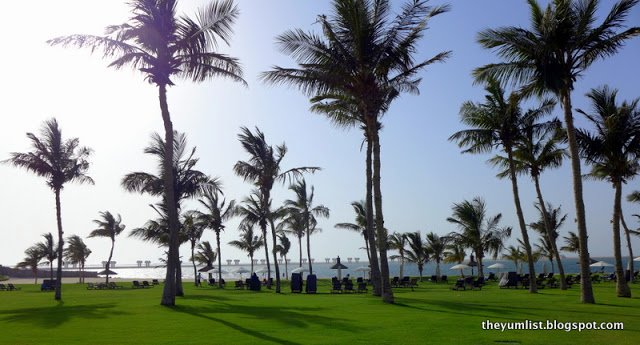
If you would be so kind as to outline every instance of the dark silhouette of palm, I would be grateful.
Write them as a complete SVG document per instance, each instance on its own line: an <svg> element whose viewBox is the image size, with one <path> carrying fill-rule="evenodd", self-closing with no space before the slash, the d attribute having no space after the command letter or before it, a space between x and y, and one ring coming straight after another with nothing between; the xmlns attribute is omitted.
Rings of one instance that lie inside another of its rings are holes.
<svg viewBox="0 0 640 345"><path fill-rule="evenodd" d="M281 258L283 258L285 265L285 275L286 276L288 281L288 270L287 255L289 252L291 247L291 243L287 236L283 233L279 233L278 236L279 243L275 247L276 251L280 254Z"/></svg>
<svg viewBox="0 0 640 345"><path fill-rule="evenodd" d="M111 247L109 257L106 263L106 283L109 284L109 276L110 264L112 259L115 242L116 237L126 228L122 221L121 217L118 213L117 217L116 217L108 211L100 212L101 219L96 219L92 221L99 227L93 230L92 230L88 237L90 238L95 237L108 237L111 241Z"/></svg>
<svg viewBox="0 0 640 345"><path fill-rule="evenodd" d="M561 259L557 245L557 239L559 236L559 229L564 223L567 217L567 214L561 215L561 207L554 208L549 202L544 208L538 203L535 206L540 214L539 221L529 224L529 227L539 233L542 237L540 240L547 252L554 257L549 259L551 260L553 269L553 260L556 260L560 272L561 288L565 289L567 288L563 265Z"/></svg>
<svg viewBox="0 0 640 345"><path fill-rule="evenodd" d="M217 77L223 77L246 84L242 77L242 70L237 59L215 52L220 39L228 45L232 34L232 27L240 12L231 0L213 1L199 10L195 19L177 15L176 10L177 0L133 0L129 2L133 16L125 24L108 26L104 36L86 35L73 35L55 38L46 42L52 45L73 46L94 50L102 50L104 58L112 60L108 66L118 69L126 66L141 71L148 82L158 87L160 107L165 133L166 153L164 183L165 201L174 200L171 165L173 161L170 146L173 141L173 126L170 116L167 99L167 86L173 86L175 77L200 82ZM167 272L161 304L170 306L175 304L176 287L175 272L179 265L178 240L179 224L177 207L170 203L168 207L170 232L169 259L167 263Z"/></svg>
<svg viewBox="0 0 640 345"><path fill-rule="evenodd" d="M254 253L264 245L263 237L254 234L253 225L241 224L239 228L240 232L240 240L234 240L229 242L229 245L233 246L239 249L247 252L249 257L251 261L251 272L254 272Z"/></svg>
<svg viewBox="0 0 640 345"><path fill-rule="evenodd" d="M34 245L25 250L25 256L23 260L16 265L16 268L30 269L34 276L35 280L34 284L37 284L38 280L38 265L43 257L42 253L36 245Z"/></svg>
<svg viewBox="0 0 640 345"><path fill-rule="evenodd" d="M334 225L335 228L348 230L356 232L360 234L364 237L365 244L365 248L367 252L368 262L372 261L371 250L369 244L367 226L367 211L366 204L364 200L351 202L351 204L356 214L355 223L338 223Z"/></svg>
<svg viewBox="0 0 640 345"><path fill-rule="evenodd" d="M341 126L352 126L357 124L364 128L373 158L373 170L371 174L371 161L367 158L367 203L371 205L370 192L374 194L376 225L380 255L380 277L378 277L377 258L372 258L372 272L374 283L374 294L382 295L386 302L393 303L393 294L390 288L386 247L387 235L384 228L380 182L380 146L379 139L380 119L389 108L391 103L403 92L417 93L421 78L416 75L428 65L445 60L450 52L443 52L428 60L416 61L414 57L416 48L426 29L429 19L447 11L449 6L429 7L426 1L412 1L404 4L399 14L392 18L389 1L334 0L331 16L320 15L317 20L322 29L322 35L307 33L299 29L286 32L277 38L277 44L284 53L293 57L299 68L273 67L273 70L263 74L263 80L275 84L287 84L295 86L311 98L313 111L324 113L333 122ZM368 220L369 229L373 228L372 220ZM371 230L369 237L372 242L374 238ZM372 250L376 244L370 243ZM371 209L369 215L375 215Z"/></svg>
<svg viewBox="0 0 640 345"><path fill-rule="evenodd" d="M198 251L194 255L192 260L196 262L207 267L212 267L218 256L216 252L211 245L209 241L204 241L200 243L196 247ZM208 278L211 279L212 277L212 273L208 273Z"/></svg>
<svg viewBox="0 0 640 345"><path fill-rule="evenodd" d="M395 232L388 236L387 245L388 249L397 251L399 253L396 255L390 255L389 258L394 260L399 259L400 263L399 277L401 280L404 276L404 264L406 260L406 256L405 253L408 240L407 234Z"/></svg>
<svg viewBox="0 0 640 345"><path fill-rule="evenodd" d="M47 259L46 265L47 263L50 267L50 279L53 279L53 264L55 260L56 260L58 256L57 247L51 233L46 233L42 235L44 237L44 241L36 244L37 249L39 250L42 255L42 259Z"/></svg>
<svg viewBox="0 0 640 345"><path fill-rule="evenodd" d="M580 128L577 132L577 139L581 153L585 160L592 168L589 176L597 179L610 181L615 191L612 223L615 266L616 275L621 278L616 280L618 297L631 297L631 291L624 276L624 268L622 264L620 231L622 191L622 185L637 175L640 170L640 165L637 161L640 157L640 108L638 108L639 99L629 102L617 103L617 90L605 86L590 91L586 96L592 103L592 112L588 113L580 109L576 110L585 116L595 128L594 133Z"/></svg>
<svg viewBox="0 0 640 345"><path fill-rule="evenodd" d="M563 237L566 245L559 248L563 251L574 253L579 253L580 251L580 241L578 235L575 233L570 231L567 236Z"/></svg>
<svg viewBox="0 0 640 345"><path fill-rule="evenodd" d="M637 4L639 0L622 0L614 4L609 12L599 25L596 24L596 11L599 6L599 0L576 1L572 0L554 0L544 10L536 0L530 0L529 4L531 11L531 26L529 30L519 27L507 27L485 30L479 33L478 40L483 47L494 50L504 62L486 65L475 70L473 75L479 80L487 80L491 78L521 84L524 93L540 95L546 93L553 93L562 105L571 161L576 215L581 248L580 252L581 282L581 299L583 303L595 303L590 278L589 258L585 212L582 190L582 177L579 153L572 111L572 93L575 83L588 69L594 62L611 56L621 49L627 40L640 34L640 27L635 27L624 30L626 18L632 8Z"/></svg>
<svg viewBox="0 0 640 345"><path fill-rule="evenodd" d="M79 235L72 235L67 238L68 246L64 250L64 256L71 264L75 264L79 265L79 270L80 274L79 281L80 283L84 283L84 269L86 261L88 257L92 252L87 246Z"/></svg>
<svg viewBox="0 0 640 345"><path fill-rule="evenodd" d="M422 239L420 232L414 232L410 233L405 233L408 243L408 247L405 251L406 258L408 262L416 263L419 271L420 281L422 281L424 265L429 259L429 256L424 242Z"/></svg>
<svg viewBox="0 0 640 345"><path fill-rule="evenodd" d="M47 185L54 191L55 197L57 227L58 231L57 264L55 295L55 300L61 300L61 289L63 246L63 235L60 194L65 184L69 182L88 183L93 185L93 181L87 174L89 166L88 158L91 152L89 148L79 146L79 138L63 140L61 130L56 119L52 118L44 123L39 137L32 133L26 133L34 150L26 153L11 153L10 158L2 162L28 170L47 180Z"/></svg>
<svg viewBox="0 0 640 345"><path fill-rule="evenodd" d="M431 232L426 234L426 247L427 253L432 261L436 261L436 275L438 282L441 278L440 264L444 259L447 246L450 240L448 236L440 236L433 232Z"/></svg>
<svg viewBox="0 0 640 345"><path fill-rule="evenodd" d="M197 220L198 215L198 211L194 210L191 210L184 213L182 223L182 229L190 245L191 251L191 260L193 268L194 274L194 282L195 286L199 286L198 274L195 259L195 249L197 244L200 240L204 232L205 228L204 224L203 224Z"/></svg>
<svg viewBox="0 0 640 345"><path fill-rule="evenodd" d="M302 239L305 235L306 231L306 225L302 216L297 212L285 212L282 221L277 225L278 232L291 234L297 238L299 247L299 267L302 267Z"/></svg>

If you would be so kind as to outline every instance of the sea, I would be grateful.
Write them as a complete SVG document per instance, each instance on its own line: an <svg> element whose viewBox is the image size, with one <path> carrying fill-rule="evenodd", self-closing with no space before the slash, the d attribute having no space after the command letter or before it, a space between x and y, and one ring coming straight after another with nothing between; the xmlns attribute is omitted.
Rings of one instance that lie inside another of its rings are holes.
<svg viewBox="0 0 640 345"><path fill-rule="evenodd" d="M166 268L150 265L150 267L139 267L135 265L122 265L118 264L110 269L117 273L117 278L131 279L135 278L146 279L165 279ZM484 259L483 262L485 275L491 272L498 273L510 271L516 271L525 274L528 270L526 262L522 263L517 269L512 261ZM235 280L249 277L250 273L238 273L237 271L242 268L248 270L252 269L250 263L227 264L223 263L222 268L224 280ZM367 275L366 269L368 265L367 261L353 262L341 261L348 268L340 271L343 277L348 274L352 277L359 277ZM337 270L331 268L335 263L317 262L312 264L314 273L320 278L330 278L338 275ZM565 273L570 274L579 273L578 258L567 257L562 260ZM549 260L541 260L536 263L535 268L537 274L542 273L558 272L555 260L552 268ZM453 270L449 269L456 264L440 263L441 275L460 275L460 270ZM417 265L412 263L404 263L404 276L419 276ZM195 278L192 264L182 264L182 277L187 280ZM423 277L429 277L435 274L436 266L435 262L429 262L423 266ZM285 274L285 264L279 264L281 274L290 276L292 270L301 266L296 262L290 262L287 266ZM390 276L400 276L400 262L395 260L389 262ZM266 264L254 264L254 271L261 277L266 277ZM612 273L615 267L593 267L592 272ZM614 261L612 257L593 257L594 260L603 261L613 265ZM500 269L490 269L486 267L496 263L502 263L506 268ZM90 267L85 267L85 271L101 271L103 267ZM463 270L465 274L477 273L477 268ZM623 260L623 267L627 267L627 256ZM303 262L302 267L307 268L308 264ZM272 276L274 273L274 267L271 263ZM640 262L636 262L636 267L640 267ZM75 270L70 267L64 270ZM201 275L206 278L207 272ZM213 277L217 277L216 271ZM309 274L305 271L304 275Z"/></svg>

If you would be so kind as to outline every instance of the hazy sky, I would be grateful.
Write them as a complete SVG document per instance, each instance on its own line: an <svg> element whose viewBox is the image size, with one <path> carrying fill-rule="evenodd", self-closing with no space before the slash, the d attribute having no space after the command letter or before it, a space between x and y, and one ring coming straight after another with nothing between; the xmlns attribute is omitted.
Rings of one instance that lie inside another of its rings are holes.
<svg viewBox="0 0 640 345"><path fill-rule="evenodd" d="M3 5L5 15L0 24L1 43L6 47L0 55L2 74L0 112L4 123L0 128L0 159L6 159L10 152L24 152L30 148L25 132L37 132L45 119L57 117L65 138L79 137L82 144L94 149L89 172L96 182L95 186L67 184L62 193L62 213L65 236L76 234L87 237L100 210L121 214L128 230L138 227L155 214L148 205L157 199L125 192L119 185L124 174L134 171L156 171L156 161L142 152L152 132L163 130L157 98L157 89L144 81L140 72L107 69L107 61L87 51L46 46L45 39L74 33L101 34L105 26L125 22L130 12L124 1L12 1ZM291 66L294 62L276 49L273 38L288 29L318 30L316 15L329 12L329 1L237 1L241 11L231 46L220 50L242 60L249 88L220 79L198 84L177 80L177 85L169 89L168 100L175 129L188 133L189 143L198 147L199 169L223 180L227 198L242 199L252 187L233 174L234 162L247 159L237 139L240 126L257 126L265 132L268 142L274 145L286 142L289 150L282 167L319 166L324 170L306 179L316 187L316 201L331 208L331 218L319 220L323 231L312 239L312 257L366 257L361 236L333 228L334 223L354 221L350 202L364 198L364 152L360 151L362 133L334 128L323 118L308 112L309 101L297 90L263 85L257 75L274 65ZM503 225L517 226L510 182L494 178L497 171L484 162L490 155L461 155L457 146L446 139L461 127L458 117L459 106L466 100L482 101L483 87L472 85L471 69L498 59L491 52L481 49L474 39L480 29L509 25L529 26L526 1L490 0L484 1L449 1L453 10L434 19L418 50L418 58L428 58L444 50L454 51L448 62L431 66L422 74L421 95L399 97L385 117L382 135L382 181L385 224L391 232L432 231L443 235L456 229L445 220L451 213L452 203L479 196L486 198L490 214L503 213ZM54 196L42 178L6 165L0 165L1 264L12 265L22 259L24 250L40 239L44 232L56 233ZM590 88L605 84L619 89L620 100L638 97L640 39L634 39L617 56L596 64L578 81L574 95L574 107L588 109L584 95ZM584 181L590 251L595 257L612 255L611 223L613 189L606 182ZM547 200L570 214L561 235L575 230L570 168L566 161L562 168L542 175L542 189ZM117 239L113 260L126 264L145 259L157 262L163 249L123 235ZM521 198L527 223L536 220L533 184L526 178L521 179ZM246 254L225 244L239 236L235 219L222 235L222 258L247 260ZM87 260L92 264L108 259L109 241L103 238L85 240L94 253ZM294 196L285 186L274 187L274 205ZM640 213L637 206L622 203L629 225L636 229L639 224L630 214ZM179 10L192 14L204 1L182 1ZM640 7L634 8L627 23L640 24ZM631 182L623 193L640 188L636 180ZM208 230L202 239L215 242L214 233ZM293 238L292 257L296 258L297 244ZM577 115L577 126L586 126L585 121ZM186 245L181 251L185 261L189 256ZM639 240L634 238L634 249L640 253ZM510 244L514 243L520 232L515 229ZM197 206L195 202L187 202L184 209ZM562 116L558 107L553 115ZM255 258L265 257L262 251Z"/></svg>

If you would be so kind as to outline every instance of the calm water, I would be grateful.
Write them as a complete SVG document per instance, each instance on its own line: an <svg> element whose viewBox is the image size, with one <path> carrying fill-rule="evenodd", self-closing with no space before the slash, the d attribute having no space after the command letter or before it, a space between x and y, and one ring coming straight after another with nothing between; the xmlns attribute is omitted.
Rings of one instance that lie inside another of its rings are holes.
<svg viewBox="0 0 640 345"><path fill-rule="evenodd" d="M161 267L155 268L126 268L117 266L111 269L117 273L117 277L124 278L164 279L166 269ZM485 274L492 272L516 271L513 262L504 260L484 260ZM249 264L232 265L222 265L224 279L230 280L249 277L249 273L239 274L234 272L240 268L251 269ZM320 278L329 278L337 275L337 271L330 269L333 263L313 263L314 272ZM363 272L355 270L368 264L366 262L354 263L342 262L348 269L342 271L343 276L349 274L353 277L363 276ZM563 263L566 273L579 273L578 258L564 258ZM419 276L417 265L410 263L404 263L404 275ZM549 262L545 260L536 263L536 273L551 272L552 270ZM441 264L441 274L458 275L461 271L449 269L454 264ZM192 266L186 264L182 269L183 279L193 279L194 275ZM435 274L436 263L429 263L424 265L423 276L429 276ZM400 265L397 261L389 262L390 276L398 276ZM485 268L496 262L504 264L506 268L500 270ZM610 257L594 257L595 260L601 260L613 264L614 260ZM298 263L291 263L287 266L290 276L291 270L298 267ZM254 270L258 272L267 265L254 265ZM613 267L606 267L603 271L609 273L613 272ZM526 273L527 269L525 262L522 266L522 272ZM600 272L602 268L592 268L592 272ZM626 269L627 258L623 258L623 264ZM285 269L284 265L280 265L281 275ZM464 274L468 274L472 271L467 269ZM554 262L554 272L558 271ZM95 270L96 272L100 269L88 269L87 271ZM266 273L262 274L258 276L266 276ZM635 264L640 267L640 262ZM202 273L205 278L207 273ZM213 277L218 277L216 272ZM272 264L272 276L274 269Z"/></svg>

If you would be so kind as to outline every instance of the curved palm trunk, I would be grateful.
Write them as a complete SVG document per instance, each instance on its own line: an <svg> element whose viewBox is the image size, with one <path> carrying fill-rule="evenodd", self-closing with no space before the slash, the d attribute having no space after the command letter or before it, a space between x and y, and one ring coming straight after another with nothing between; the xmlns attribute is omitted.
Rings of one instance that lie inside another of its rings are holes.
<svg viewBox="0 0 640 345"><path fill-rule="evenodd" d="M368 261L369 262L371 262L371 255L369 247L369 243L366 234L364 236L365 241L365 245Z"/></svg>
<svg viewBox="0 0 640 345"><path fill-rule="evenodd" d="M306 239L307 243L307 251L309 270L309 274L313 274L312 267L310 252L310 232L308 228L307 229Z"/></svg>
<svg viewBox="0 0 640 345"><path fill-rule="evenodd" d="M573 187L580 249L579 254L580 258L581 288L581 299L582 303L594 304L595 302L590 275L590 257L588 249L588 237L586 223L584 201L583 202L582 180L579 153L572 113L570 93L569 89L562 91L560 96L563 109L570 155L571 159Z"/></svg>
<svg viewBox="0 0 640 345"><path fill-rule="evenodd" d="M509 146L506 150L509 162L509 170L515 206L522 237L526 253L530 277L529 293L537 293L537 286L535 277L536 277L531 247L527 230L520 202L519 193L512 150ZM482 267L480 262L479 263L479 273Z"/></svg>
<svg viewBox="0 0 640 345"><path fill-rule="evenodd" d="M194 283L196 287L199 286L199 282L197 268L195 261L195 241L192 240L191 243L191 261L193 266L194 274Z"/></svg>
<svg viewBox="0 0 640 345"><path fill-rule="evenodd" d="M83 262L85 261L81 262L81 282L84 283L85 281L85 262Z"/></svg>
<svg viewBox="0 0 640 345"><path fill-rule="evenodd" d="M176 266L176 271L175 269L176 274L175 278L176 284L176 296L184 296L184 292L182 282L182 266L180 261L178 259Z"/></svg>
<svg viewBox="0 0 640 345"><path fill-rule="evenodd" d="M106 272L107 270L106 279L106 284L110 283L109 282L109 275L110 265L112 258L115 243L115 239L112 238L112 244L108 260L106 264Z"/></svg>
<svg viewBox="0 0 640 345"><path fill-rule="evenodd" d="M403 253L402 255L401 253L400 258L401 262L400 260L399 274L399 278L402 279L404 276L404 263L405 261Z"/></svg>
<svg viewBox="0 0 640 345"><path fill-rule="evenodd" d="M566 290L567 286L565 276L564 269L562 265L561 259L556 243L556 239L552 237L552 231L555 231L551 227L549 216L544 200L542 196L541 190L539 182L539 178L536 174L533 178L536 191L538 199L543 215L544 224L546 232L545 237L546 235L547 240L551 245L553 253L552 254L555 258L557 263L560 277L560 286L561 290ZM552 271L553 273L553 260L551 260Z"/></svg>
<svg viewBox="0 0 640 345"><path fill-rule="evenodd" d="M620 181L614 182L615 194L613 216L613 239L615 263L616 281L616 291L618 297L631 297L631 291L625 278L622 262L620 230L621 208L622 185Z"/></svg>
<svg viewBox="0 0 640 345"><path fill-rule="evenodd" d="M484 276L483 263L482 264L483 260L484 254L482 251L476 251L476 255L478 266L478 277L480 277ZM472 268L473 270L473 267Z"/></svg>
<svg viewBox="0 0 640 345"><path fill-rule="evenodd" d="M287 280L289 280L288 275L288 266L287 259L286 255L283 255L285 266L285 276Z"/></svg>
<svg viewBox="0 0 640 345"><path fill-rule="evenodd" d="M625 232L626 241L627 245L628 253L629 257L628 262L628 270L630 271L631 277L634 273L634 257L631 242L630 232L629 229L626 224L622 210L621 208L620 210L620 220L622 225ZM626 280L626 275L625 278Z"/></svg>
<svg viewBox="0 0 640 345"><path fill-rule="evenodd" d="M270 290L271 288L271 269L270 264L268 247L267 240L267 236L266 224L261 224L262 231L262 235L264 240L265 256L267 267L267 286Z"/></svg>
<svg viewBox="0 0 640 345"><path fill-rule="evenodd" d="M220 243L220 230L216 231L216 237L218 256L217 254L218 260L218 282L219 288L223 288L222 280L221 259L221 255L220 248L221 250Z"/></svg>
<svg viewBox="0 0 640 345"><path fill-rule="evenodd" d="M374 222L373 199L372 156L373 146L371 136L367 131L367 143L366 166L366 226L367 238L369 243L370 259L369 263L371 267L370 276L373 287L373 296L382 296L382 284L378 258L376 242L376 237L374 229Z"/></svg>
<svg viewBox="0 0 640 345"><path fill-rule="evenodd" d="M302 267L302 237L300 236L298 237L299 243L299 267Z"/></svg>
<svg viewBox="0 0 640 345"><path fill-rule="evenodd" d="M173 182L174 178L173 165L173 140L174 142L173 128L167 103L166 88L166 84L159 84L159 100L162 118L165 131L165 145L164 149L165 153L163 178L164 186L164 200L167 209L169 230L169 245L167 259L167 266L166 277L160 305L171 306L175 306L175 298L177 291L177 268L179 259L178 228L178 218L177 209L175 203L175 194Z"/></svg>
<svg viewBox="0 0 640 345"><path fill-rule="evenodd" d="M394 298L389 279L389 271L387 251L387 245L386 241L387 237L386 231L384 227L384 221L382 209L381 177L380 146L379 137L377 129L373 129L373 180L374 194L375 214L378 242L380 257L380 271L382 282L382 298L385 303L394 303Z"/></svg>
<svg viewBox="0 0 640 345"><path fill-rule="evenodd" d="M280 293L281 291L281 283L279 267L277 260L277 250L275 244L277 240L276 232L276 228L274 224L273 220L270 220L271 229L273 245L272 252L275 270L276 280L276 293Z"/></svg>
<svg viewBox="0 0 640 345"><path fill-rule="evenodd" d="M55 192L56 214L58 231L58 248L56 280L55 293L55 300L61 300L61 289L62 269L63 243L63 231L61 219L61 210L60 193L60 189L56 189ZM52 265L51 270L52 272Z"/></svg>
<svg viewBox="0 0 640 345"><path fill-rule="evenodd" d="M54 275L53 266L53 259L51 260L49 260L50 268L50 279L53 280L53 273Z"/></svg>

